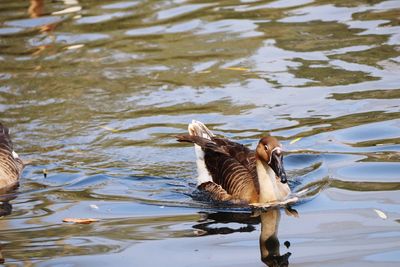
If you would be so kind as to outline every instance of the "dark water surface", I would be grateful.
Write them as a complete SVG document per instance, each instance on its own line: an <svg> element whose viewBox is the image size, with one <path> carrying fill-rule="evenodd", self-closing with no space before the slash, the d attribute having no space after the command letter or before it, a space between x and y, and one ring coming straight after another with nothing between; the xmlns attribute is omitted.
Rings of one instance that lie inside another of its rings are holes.
<svg viewBox="0 0 400 267"><path fill-rule="evenodd" d="M0 2L0 120L11 128L16 151L32 164L25 168L19 189L11 202L13 213L0 219L0 249L6 265L17 266L233 266L274 266L288 261L290 266L400 266L400 1L319 1L305 0L251 1L77 1L4 1ZM313 187L313 199L296 206L298 216L293 216L294 211L274 210L260 214L250 214L248 210L226 210L192 198L196 175L194 151L191 146L176 143L173 135L185 132L191 119L203 121L216 133L253 147L260 136L270 133L279 137L287 151L286 168L297 189ZM81 225L62 223L65 217L88 217L100 219L96 223ZM48 177L43 178L42 169L47 169Z"/></svg>

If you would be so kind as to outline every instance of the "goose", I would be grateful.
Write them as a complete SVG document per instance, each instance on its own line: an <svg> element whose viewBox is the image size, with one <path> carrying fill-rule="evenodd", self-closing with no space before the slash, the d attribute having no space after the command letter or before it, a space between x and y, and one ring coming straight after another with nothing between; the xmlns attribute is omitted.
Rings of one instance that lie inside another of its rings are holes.
<svg viewBox="0 0 400 267"><path fill-rule="evenodd" d="M17 153L13 150L13 146L12 142L10 138L10 133L9 129L0 123L0 192L5 192L10 189L18 186L19 178L23 169L24 165L22 161L19 157Z"/></svg>
<svg viewBox="0 0 400 267"><path fill-rule="evenodd" d="M287 183L287 178L283 164L283 150L281 145L275 137L269 136L260 139L254 151L243 145L224 138L217 137L201 122L194 120L188 126L188 130L189 134L180 135L176 136L178 142L185 142L194 143L198 175L198 189L202 190L208 193L213 200L241 204L259 205L265 203L282 203L287 200L291 191Z"/></svg>

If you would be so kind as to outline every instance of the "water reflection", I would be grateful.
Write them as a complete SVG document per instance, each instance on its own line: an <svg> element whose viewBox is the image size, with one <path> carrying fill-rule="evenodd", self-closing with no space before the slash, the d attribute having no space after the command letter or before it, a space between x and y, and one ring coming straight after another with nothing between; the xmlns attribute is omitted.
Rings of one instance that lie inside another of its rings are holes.
<svg viewBox="0 0 400 267"><path fill-rule="evenodd" d="M10 215L12 211L12 205L8 202L10 201L4 201L0 202L0 217Z"/></svg>
<svg viewBox="0 0 400 267"><path fill-rule="evenodd" d="M281 215L281 210L278 208L273 208L265 211L256 211L252 213L238 213L228 212L202 213L202 218L198 223L192 227L197 230L196 234L201 236L210 235L223 235L236 233L251 232L256 230L255 226L261 223L261 231L259 239L259 245L261 257L261 261L270 267L278 267L289 266L289 257L291 256L291 252L286 252L285 254L281 254L281 245L278 236L278 231ZM289 207L285 209L286 214L293 216L298 216L297 211ZM290 245L290 241L285 241L286 248L289 249Z"/></svg>
<svg viewBox="0 0 400 267"><path fill-rule="evenodd" d="M289 266L289 258L291 255L290 251L282 255L280 252L280 243L278 237L278 228L280 220L280 209L273 209L268 211L260 213L261 223L260 246L261 255L261 259L267 266L274 267L285 266ZM297 216L297 211L290 208L286 208L287 213L293 216ZM285 245L288 250L291 242L285 241Z"/></svg>
<svg viewBox="0 0 400 267"><path fill-rule="evenodd" d="M30 0L30 4L28 9L28 13L31 18L34 19L38 18L43 15L44 5L44 1L42 0ZM47 33L54 40L54 36L50 33L55 29L56 25L55 23L46 23L39 26L39 31L42 33ZM32 55L37 55L43 52L48 46L46 45L38 45L33 52ZM40 65L39 65L35 68L38 70L40 69Z"/></svg>
<svg viewBox="0 0 400 267"><path fill-rule="evenodd" d="M18 183L11 188L4 188L0 189L0 217L10 215L12 211L12 204L9 202L17 198L17 194L15 192L16 188L17 189L19 185Z"/></svg>
<svg viewBox="0 0 400 267"><path fill-rule="evenodd" d="M268 133L279 137L288 153L284 163L300 187L315 188L308 197L314 200L300 204L302 227L287 227L285 219L280 222L280 229L296 243L296 253L289 259L300 266L335 266L339 264L399 266L399 255L393 256L398 244L392 233L398 230L398 204L400 156L399 86L400 40L398 17L400 1L388 0L328 1L324 0L278 1L195 1L191 0L139 1L111 0L106 2L68 0L58 1L0 1L0 119L16 131L16 150L33 163L24 170L17 197L3 205L3 213L13 212L1 219L0 235L10 242L2 244L3 254L11 264L22 265L58 257L60 264L68 265L69 257L76 255L78 266L85 253L90 266L101 256L108 256L112 265L118 257L116 253L130 246L129 254L137 256L136 240L163 239L173 248L182 243L182 236L192 236L192 222L197 220L197 212L210 204L194 201L190 195L192 178L196 176L193 149L176 143L171 136L186 132L187 123L194 119L204 121L215 133L253 147L259 137ZM88 216L111 220L82 228L61 224L63 217ZM257 222L220 231L237 231L225 236L232 241L256 233ZM175 265L221 266L220 262L205 263L206 256L197 258L188 252L186 260L181 260ZM218 234L201 239L205 250L223 252L223 248L212 245ZM163 223L159 216L173 217L190 208L194 216ZM160 246L148 241L145 252L160 250ZM258 258L247 254L239 257L246 264ZM386 213L387 220L377 217L374 208ZM197 244L200 238L186 238L186 243ZM232 260L232 254L226 255L225 266ZM48 169L48 178L43 178L42 169ZM94 203L100 210L89 209ZM237 252L247 248L239 245Z"/></svg>

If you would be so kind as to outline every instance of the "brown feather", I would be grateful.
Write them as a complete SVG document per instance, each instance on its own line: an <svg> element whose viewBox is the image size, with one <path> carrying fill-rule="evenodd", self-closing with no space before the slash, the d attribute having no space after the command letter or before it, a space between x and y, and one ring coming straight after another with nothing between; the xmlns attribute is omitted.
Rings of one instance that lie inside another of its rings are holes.
<svg viewBox="0 0 400 267"><path fill-rule="evenodd" d="M23 164L22 160L18 158L14 158L12 153L13 151L13 145L10 137L8 128L4 126L0 123L0 189L12 187L16 185L17 183L23 168Z"/></svg>
<svg viewBox="0 0 400 267"><path fill-rule="evenodd" d="M250 171L242 164L237 160L229 155L221 154L217 154L213 151L207 150L206 148L204 158L206 166L213 179L213 182L221 186L225 189L227 193L233 196L233 198L238 198L243 200L247 202L255 202L258 198L258 194L256 185L255 181L257 178L257 176L253 177Z"/></svg>
<svg viewBox="0 0 400 267"><path fill-rule="evenodd" d="M200 146L204 151L207 150L222 154L229 155L228 151L225 150L225 148L220 146L212 140L198 136L190 135L177 135L179 136L176 136L178 142L188 142L196 144Z"/></svg>
<svg viewBox="0 0 400 267"><path fill-rule="evenodd" d="M206 166L213 180L212 186L209 181L200 185L201 189L208 191L215 200L227 201L228 195L231 199L240 199L248 203L257 202L259 189L255 161L255 152L243 145L226 139L213 137L209 139L194 135L180 135L176 137L178 142L188 142L196 144L200 146L205 154L204 158Z"/></svg>
<svg viewBox="0 0 400 267"><path fill-rule="evenodd" d="M230 194L224 189L219 185L213 182L210 181L208 182L203 183L197 187L199 188L197 189L207 192L213 200L217 201L228 202L235 204L244 204L242 200L238 198L236 198L232 195Z"/></svg>
<svg viewBox="0 0 400 267"><path fill-rule="evenodd" d="M216 200L228 201L239 200L242 202L253 203L259 202L261 198L263 202L273 201L278 198L281 199L290 192L289 187L277 183L276 178L276 171L280 172L284 179L286 175L281 165L280 169L275 170L269 165L273 151L278 151L281 146L276 138L272 137L265 137L261 138L258 145L256 151L252 150L241 144L222 138L215 137L207 128L203 123L193 120L188 127L189 134L176 136L178 141L194 143L196 146L197 164L199 172L198 180L200 183L199 188L208 192ZM197 145L201 148L203 153L198 150Z"/></svg>

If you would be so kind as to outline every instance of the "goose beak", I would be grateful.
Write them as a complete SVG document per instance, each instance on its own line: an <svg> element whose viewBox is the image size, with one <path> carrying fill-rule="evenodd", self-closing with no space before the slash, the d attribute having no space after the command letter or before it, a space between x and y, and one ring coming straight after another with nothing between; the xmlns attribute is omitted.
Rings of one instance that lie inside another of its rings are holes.
<svg viewBox="0 0 400 267"><path fill-rule="evenodd" d="M273 152L270 164L270 166L278 177L280 178L281 183L285 184L286 182L287 184L287 176L283 166L283 156L280 154L279 156L278 154Z"/></svg>
<svg viewBox="0 0 400 267"><path fill-rule="evenodd" d="M287 177L285 172L284 172L279 176L280 178L282 184L283 182L283 184L287 183Z"/></svg>

